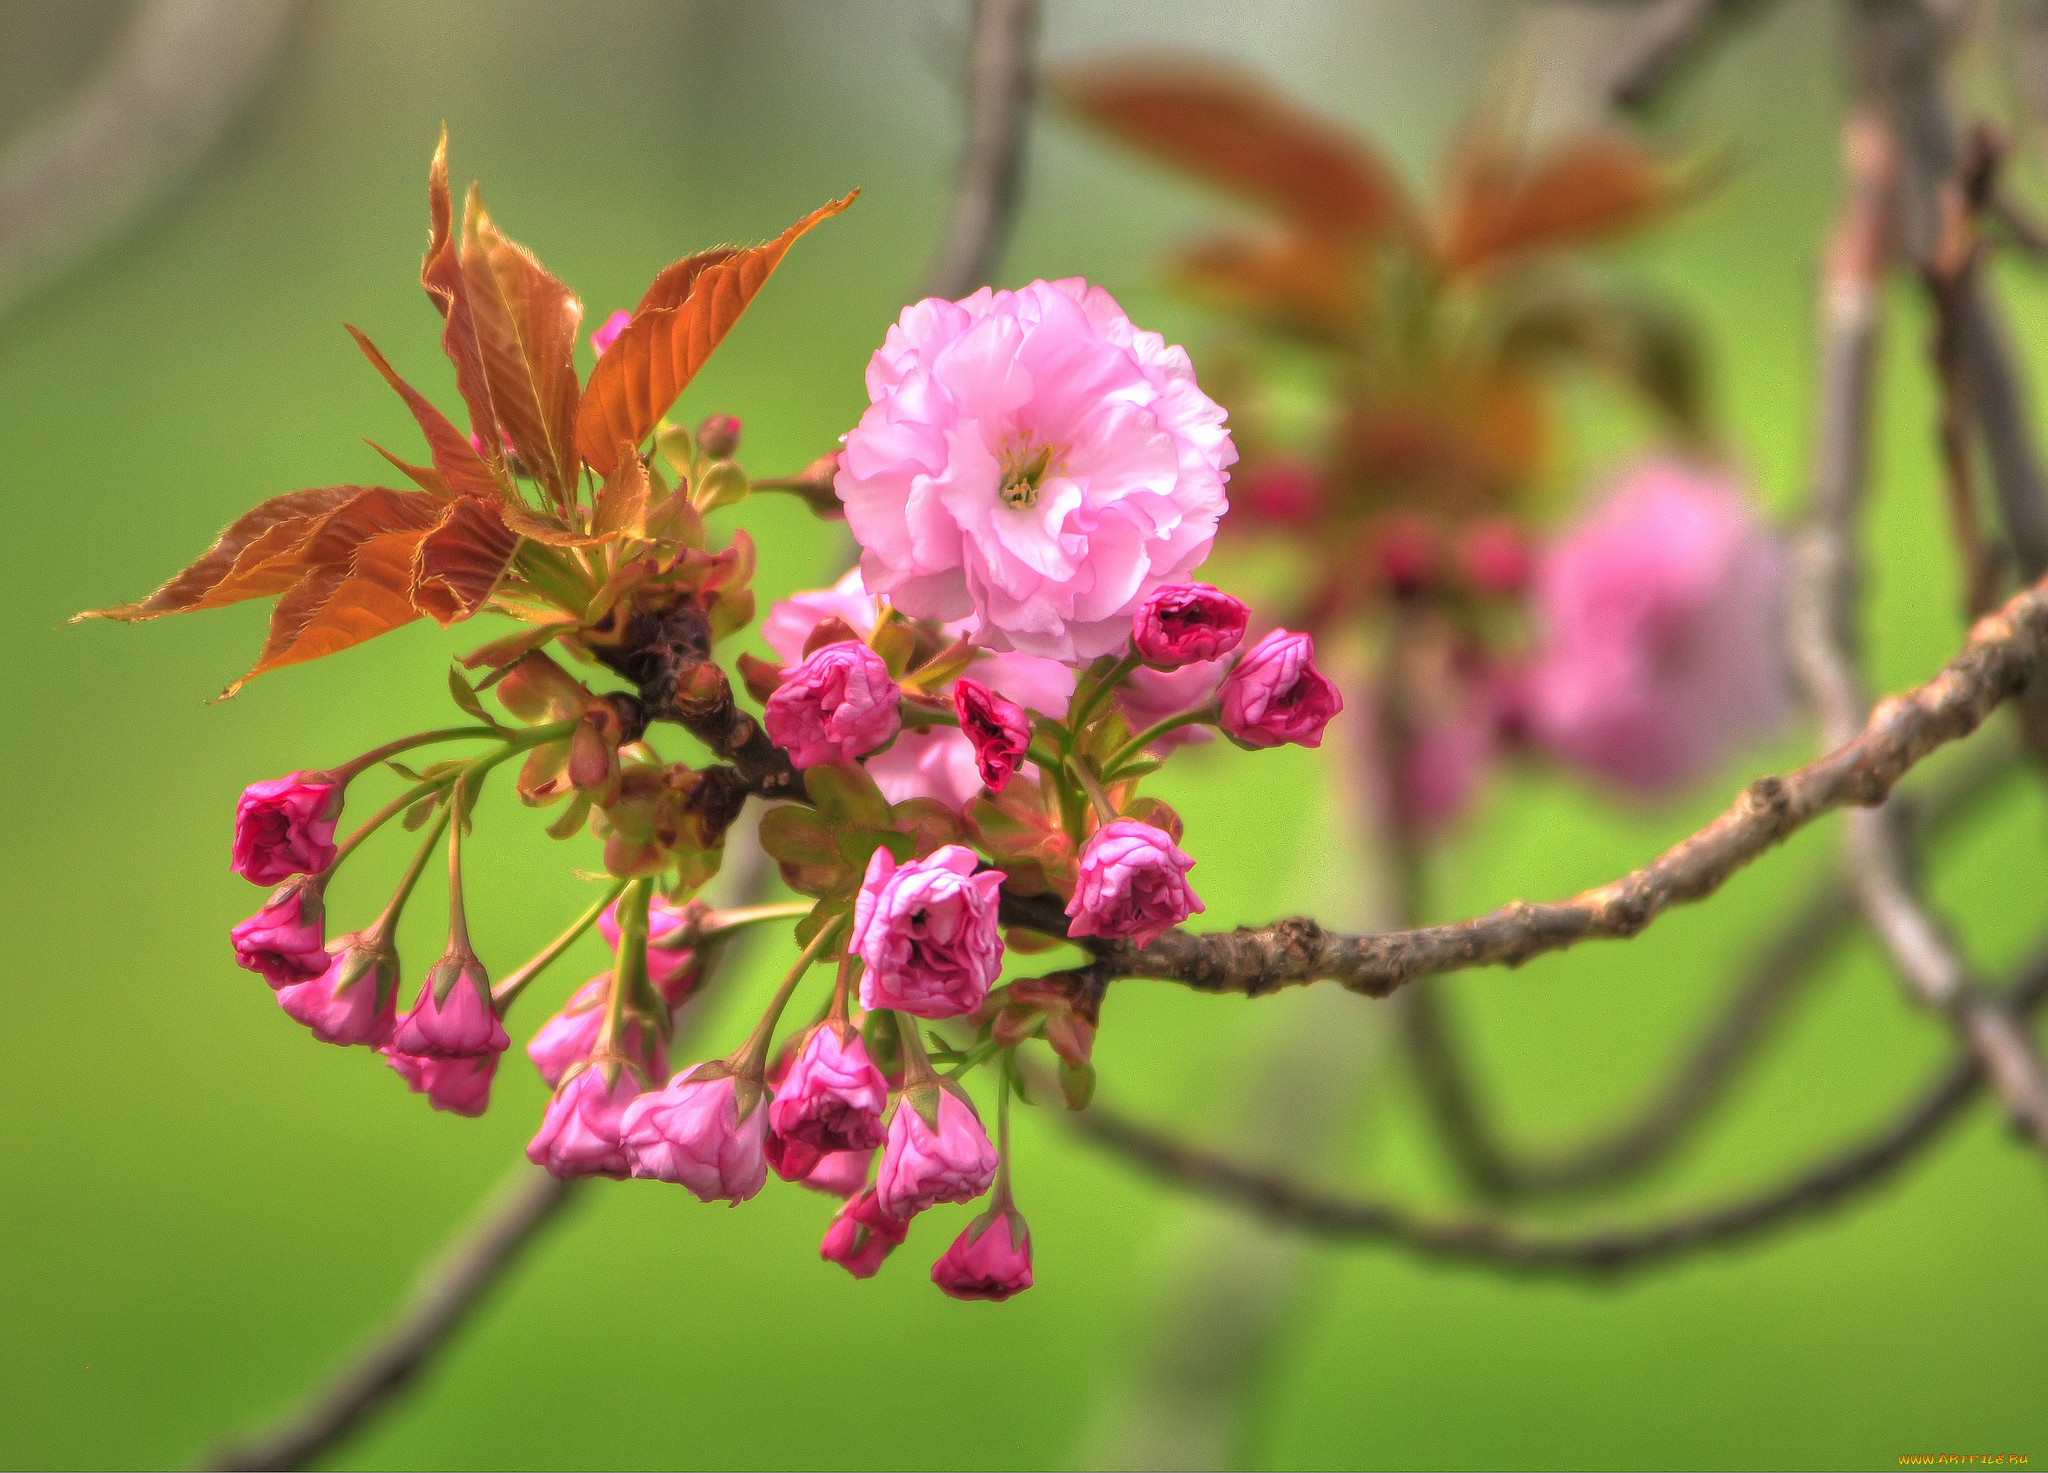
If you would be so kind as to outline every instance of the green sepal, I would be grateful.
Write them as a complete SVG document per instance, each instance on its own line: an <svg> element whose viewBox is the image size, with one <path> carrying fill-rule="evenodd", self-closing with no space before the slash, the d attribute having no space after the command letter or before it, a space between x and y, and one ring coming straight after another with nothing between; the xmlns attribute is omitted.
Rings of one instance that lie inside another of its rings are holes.
<svg viewBox="0 0 2048 1473"><path fill-rule="evenodd" d="M583 828L589 816L592 805L589 796L580 793L573 795L569 806L545 831L550 837L560 840L572 837Z"/></svg>
<svg viewBox="0 0 2048 1473"><path fill-rule="evenodd" d="M913 1110L935 1136L939 1129L940 1095L946 1086L940 1081L934 1080L927 1083L908 1086L902 1091L898 1108L908 1107Z"/></svg>
<svg viewBox="0 0 2048 1473"><path fill-rule="evenodd" d="M450 665L448 678L451 698L458 707L473 718L494 729L499 729L499 724L484 708L476 690L458 666Z"/></svg>
<svg viewBox="0 0 2048 1473"><path fill-rule="evenodd" d="M1078 1111L1085 1109L1092 1100L1096 1086L1096 1073L1091 1063L1072 1064L1062 1059L1059 1068L1059 1079L1067 1110Z"/></svg>
<svg viewBox="0 0 2048 1473"><path fill-rule="evenodd" d="M423 796L409 807L401 819L402 827L408 831L416 831L426 823L446 795L441 792L434 792Z"/></svg>
<svg viewBox="0 0 2048 1473"><path fill-rule="evenodd" d="M743 501L750 494L751 484L744 471L732 460L719 460L704 468L695 488L693 499L699 512L708 512Z"/></svg>

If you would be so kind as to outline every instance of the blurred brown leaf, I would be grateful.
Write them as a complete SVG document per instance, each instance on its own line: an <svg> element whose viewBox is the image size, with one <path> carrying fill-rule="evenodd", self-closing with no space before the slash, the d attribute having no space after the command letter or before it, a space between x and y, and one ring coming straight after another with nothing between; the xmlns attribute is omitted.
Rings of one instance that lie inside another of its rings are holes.
<svg viewBox="0 0 2048 1473"><path fill-rule="evenodd" d="M1654 156L1633 141L1616 134L1590 132L1534 158L1523 157L1496 139L1475 135L1457 153L1448 183L1438 244L1439 265L1450 276L1478 272L1531 252L1587 243L1625 231L1666 208L1676 195L1674 180Z"/></svg>

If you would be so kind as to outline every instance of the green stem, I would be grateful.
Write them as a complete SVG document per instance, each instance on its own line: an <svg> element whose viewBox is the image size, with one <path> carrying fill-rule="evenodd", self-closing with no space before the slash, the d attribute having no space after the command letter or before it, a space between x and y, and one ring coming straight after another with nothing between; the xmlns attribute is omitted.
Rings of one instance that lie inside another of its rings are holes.
<svg viewBox="0 0 2048 1473"><path fill-rule="evenodd" d="M1070 711L1066 722L1067 728L1078 736L1101 705L1103 700L1142 662L1134 648L1106 672L1085 695L1078 711Z"/></svg>
<svg viewBox="0 0 2048 1473"><path fill-rule="evenodd" d="M782 920L795 920L809 914L815 907L814 902L803 901L760 905L708 912L697 932L698 939L706 941L719 938L750 926Z"/></svg>
<svg viewBox="0 0 2048 1473"><path fill-rule="evenodd" d="M594 1053L602 1060L607 1089L616 1084L618 1066L617 1043L622 1031L626 998L645 982L649 903L653 879L643 876L630 879L619 902L617 915L620 936L605 1013Z"/></svg>
<svg viewBox="0 0 2048 1473"><path fill-rule="evenodd" d="M936 1083L938 1079L917 1030L917 1019L911 1015L892 1010L890 1015L897 1032L899 1049L903 1064L903 1078L902 1089L905 1093L917 1086Z"/></svg>
<svg viewBox="0 0 2048 1473"><path fill-rule="evenodd" d="M1113 775L1135 755L1141 753L1161 737L1185 726L1197 724L1213 724L1219 717L1219 709L1213 703L1162 720L1134 736L1115 751L1104 764L1104 771Z"/></svg>
<svg viewBox="0 0 2048 1473"><path fill-rule="evenodd" d="M493 988L493 996L501 1016L540 972L557 960L601 917L605 909L618 899L630 882L622 880L613 885L563 932L517 971Z"/></svg>
<svg viewBox="0 0 2048 1473"><path fill-rule="evenodd" d="M539 544L528 542L521 546L516 558L516 565L529 584L548 601L580 619L587 610L594 591L569 562Z"/></svg>
<svg viewBox="0 0 2048 1473"><path fill-rule="evenodd" d="M768 1053L776 1026L798 984L814 962L849 922L849 918L838 917L824 925L812 938L779 988L754 1031L733 1057L735 1073L760 1083L765 1076Z"/></svg>
<svg viewBox="0 0 2048 1473"><path fill-rule="evenodd" d="M372 937L381 944L389 945L400 916L425 868L428 859L439 840L442 830L448 822L452 804L444 803L439 809L412 862L402 878L398 888L373 926Z"/></svg>
<svg viewBox="0 0 2048 1473"><path fill-rule="evenodd" d="M1104 825L1115 821L1119 815L1111 804L1099 781L1087 768L1083 761L1078 760L1070 764L1070 768L1087 793Z"/></svg>
<svg viewBox="0 0 2048 1473"><path fill-rule="evenodd" d="M999 1160L989 1207L991 1213L1003 1211L1013 1207L1010 1173L1011 1152L1010 1145L1010 1119L1014 1052L1013 1048L1007 1052L1003 1068L999 1070L998 1121L998 1145Z"/></svg>
<svg viewBox="0 0 2048 1473"><path fill-rule="evenodd" d="M901 709L904 727L913 729L925 730L937 727L959 728L960 724L956 713L949 710L940 710L906 700Z"/></svg>
<svg viewBox="0 0 2048 1473"><path fill-rule="evenodd" d="M335 776L345 782L387 758L418 747L449 741L494 738L502 735L499 729L486 725L444 728L419 733L384 744L361 755L334 771Z"/></svg>
<svg viewBox="0 0 2048 1473"><path fill-rule="evenodd" d="M450 950L467 953L472 950L466 922L462 880L461 840L464 823L462 817L465 778L459 776L446 804L453 818L448 827L449 839L448 849L450 890L449 907Z"/></svg>
<svg viewBox="0 0 2048 1473"><path fill-rule="evenodd" d="M335 858L325 873L331 876L351 853L386 823L420 799L447 786L455 779L452 774L442 778L424 780L400 795L362 824L338 846Z"/></svg>
<svg viewBox="0 0 2048 1473"><path fill-rule="evenodd" d="M961 1057L960 1061L947 1071L946 1078L957 1080L984 1063L999 1050L993 1038L981 1039Z"/></svg>

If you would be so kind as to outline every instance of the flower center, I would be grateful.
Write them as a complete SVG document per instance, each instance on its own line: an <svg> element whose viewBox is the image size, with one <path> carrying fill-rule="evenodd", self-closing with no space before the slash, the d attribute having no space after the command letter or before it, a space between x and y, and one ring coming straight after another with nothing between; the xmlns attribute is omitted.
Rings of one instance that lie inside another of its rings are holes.
<svg viewBox="0 0 2048 1473"><path fill-rule="evenodd" d="M1014 509L1027 509L1036 505L1040 489L1054 457L1054 447L1039 446L1028 450L1022 446L1003 455L999 495L1004 504Z"/></svg>

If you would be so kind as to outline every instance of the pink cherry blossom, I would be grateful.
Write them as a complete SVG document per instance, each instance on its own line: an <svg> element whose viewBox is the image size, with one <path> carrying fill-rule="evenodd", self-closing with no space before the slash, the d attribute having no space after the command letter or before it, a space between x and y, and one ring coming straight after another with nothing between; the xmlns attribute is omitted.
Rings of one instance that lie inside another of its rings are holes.
<svg viewBox="0 0 2048 1473"><path fill-rule="evenodd" d="M828 618L838 618L864 639L873 632L886 602L867 593L858 568L847 573L830 589L800 592L773 603L759 625L762 638L786 666L801 663L804 647L815 627Z"/></svg>
<svg viewBox="0 0 2048 1473"><path fill-rule="evenodd" d="M872 1278L890 1252L902 1243L908 1232L909 1220L896 1218L881 1210L876 1190L867 1189L850 1199L835 1216L821 1244L820 1256L828 1262L838 1263L857 1279Z"/></svg>
<svg viewBox="0 0 2048 1473"><path fill-rule="evenodd" d="M1076 892L1066 908L1071 936L1129 937L1139 947L1206 907L1185 880L1195 861L1179 849L1167 833L1149 824L1125 818L1105 824L1089 837L1081 852Z"/></svg>
<svg viewBox="0 0 2048 1473"><path fill-rule="evenodd" d="M954 1086L927 1085L936 1095L936 1131L913 1105L914 1090L900 1097L890 1123L876 1184L877 1204L882 1213L904 1220L938 1203L971 1201L989 1189L999 1159L971 1103Z"/></svg>
<svg viewBox="0 0 2048 1473"><path fill-rule="evenodd" d="M818 649L789 674L765 704L764 723L770 739L787 751L798 768L854 761L890 741L901 728L900 691L881 657L859 641L843 640Z"/></svg>
<svg viewBox="0 0 2048 1473"><path fill-rule="evenodd" d="M1256 749L1294 743L1308 747L1320 747L1324 728L1344 707L1338 688L1313 665L1314 645L1312 636L1275 629L1259 641L1232 670L1220 689L1221 726L1238 745Z"/></svg>
<svg viewBox="0 0 2048 1473"><path fill-rule="evenodd" d="M1031 738L1030 724L1023 708L975 680L963 677L954 683L954 703L960 731L973 746L978 776L992 792L1001 792L1020 765Z"/></svg>
<svg viewBox="0 0 2048 1473"><path fill-rule="evenodd" d="M1609 500L1573 529L1541 562L1533 595L1543 634L1530 674L1531 723L1536 740L1566 760L1639 795L1667 792L1711 773L1742 742L1769 733L1787 709L1787 690L1776 637L1787 565L1782 547L1759 522L1737 484L1725 477L1674 462L1652 462L1626 477Z"/></svg>
<svg viewBox="0 0 2048 1473"><path fill-rule="evenodd" d="M860 1192L865 1185L877 1151L869 1149L829 1152L820 1157L808 1172L794 1179L800 1184L812 1190L846 1199Z"/></svg>
<svg viewBox="0 0 2048 1473"><path fill-rule="evenodd" d="M1199 391L1186 352L1134 327L1107 292L1073 278L1004 292L981 291L956 304L930 298L906 309L867 368L871 406L847 439L834 484L863 553L864 583L913 617L947 620L976 614L982 644L1080 664L1124 645L1133 606L1153 587L1182 580L1206 558L1224 509L1226 469L1236 459L1221 409Z"/></svg>
<svg viewBox="0 0 2048 1473"><path fill-rule="evenodd" d="M746 1086L748 1093L743 1100L739 1076L701 1065L659 1090L642 1094L625 1110L620 1131L632 1175L682 1184L702 1201L745 1201L758 1193L766 1178L764 1150L768 1121L766 1090L756 1082Z"/></svg>
<svg viewBox="0 0 2048 1473"><path fill-rule="evenodd" d="M545 1082L553 1089L571 1067L590 1058L596 1047L611 983L609 971L594 978L576 992L562 1010L548 1019L530 1040L526 1051ZM666 1078L668 1071L666 1057L658 1038L645 1038L640 1022L628 1021L620 1047L629 1057L647 1062L651 1077Z"/></svg>
<svg viewBox="0 0 2048 1473"><path fill-rule="evenodd" d="M404 1079L413 1092L426 1094L433 1109L470 1117L478 1117L485 1112L499 1055L494 1052L473 1057L453 1058L424 1057L401 1052L387 1044L381 1051L390 1067Z"/></svg>
<svg viewBox="0 0 2048 1473"><path fill-rule="evenodd" d="M1162 721L1213 702L1232 665L1227 657L1190 663L1172 671L1162 671L1143 666L1133 670L1118 689L1116 699L1125 721L1135 735ZM1148 751L1162 755L1180 744L1213 740L1213 729L1203 724L1191 724L1172 729L1148 745Z"/></svg>
<svg viewBox="0 0 2048 1473"><path fill-rule="evenodd" d="M330 966L324 937L324 908L320 891L307 881L295 881L277 890L257 914L231 928L231 938L238 964L262 975L274 989L319 978Z"/></svg>
<svg viewBox="0 0 2048 1473"><path fill-rule="evenodd" d="M456 1058L502 1053L511 1043L493 1004L488 977L473 952L452 952L430 971L411 1010L400 1019L392 1046L399 1052L423 1057ZM441 976L449 970L456 974L444 997L437 998Z"/></svg>
<svg viewBox="0 0 2048 1473"><path fill-rule="evenodd" d="M649 904L647 964L650 982L672 1008L680 1007L694 991L702 976L702 960L695 949L681 943L700 920L705 909L701 901L689 900L679 904L657 894ZM596 925L607 944L616 953L620 937L615 902L602 913Z"/></svg>
<svg viewBox="0 0 2048 1473"><path fill-rule="evenodd" d="M1216 660L1237 648L1246 630L1250 611L1242 602L1203 582L1161 586L1140 603L1133 620L1133 647L1149 668L1169 672L1191 664Z"/></svg>
<svg viewBox="0 0 2048 1473"><path fill-rule="evenodd" d="M1012 1208L988 1213L972 1221L933 1266L931 1280L950 1297L965 1300L1002 1301L1032 1286L1031 1248L1028 1227L1022 1215Z"/></svg>
<svg viewBox="0 0 2048 1473"><path fill-rule="evenodd" d="M889 1094L887 1082L873 1064L859 1033L827 1022L810 1029L795 1052L787 1074L777 1082L768 1122L776 1135L804 1143L822 1153L872 1150L884 1141L883 1111Z"/></svg>
<svg viewBox="0 0 2048 1473"><path fill-rule="evenodd" d="M232 849L232 869L258 885L275 885L295 874L318 874L333 862L336 852L333 836L342 807L342 787L327 774L294 772L281 779L255 783L246 788L238 803Z"/></svg>
<svg viewBox="0 0 2048 1473"><path fill-rule="evenodd" d="M381 1046L391 1039L395 1021L395 996L398 983L398 960L394 950L359 932L342 936L331 950L329 965L318 978L278 988L275 995L280 1008L309 1029L320 1042L341 1045Z"/></svg>
<svg viewBox="0 0 2048 1473"><path fill-rule="evenodd" d="M859 992L863 1008L889 1008L933 1019L962 1015L978 1008L1001 970L1003 945L998 926L998 898L1003 876L995 870L978 873L975 853L961 845L945 845L924 859L899 866L887 849L878 848L870 860L856 904L849 946L865 963Z"/></svg>
<svg viewBox="0 0 2048 1473"><path fill-rule="evenodd" d="M631 1068L620 1068L615 1084L607 1090L600 1067L593 1066L582 1069L557 1088L544 1115L541 1128L526 1148L528 1159L563 1180L596 1174L623 1180L630 1174L629 1160L621 1138L621 1121L627 1109L642 1092L642 1085Z"/></svg>
<svg viewBox="0 0 2048 1473"><path fill-rule="evenodd" d="M631 322L632 312L623 309L612 312L600 326L593 330L590 336L591 348L601 357Z"/></svg>

